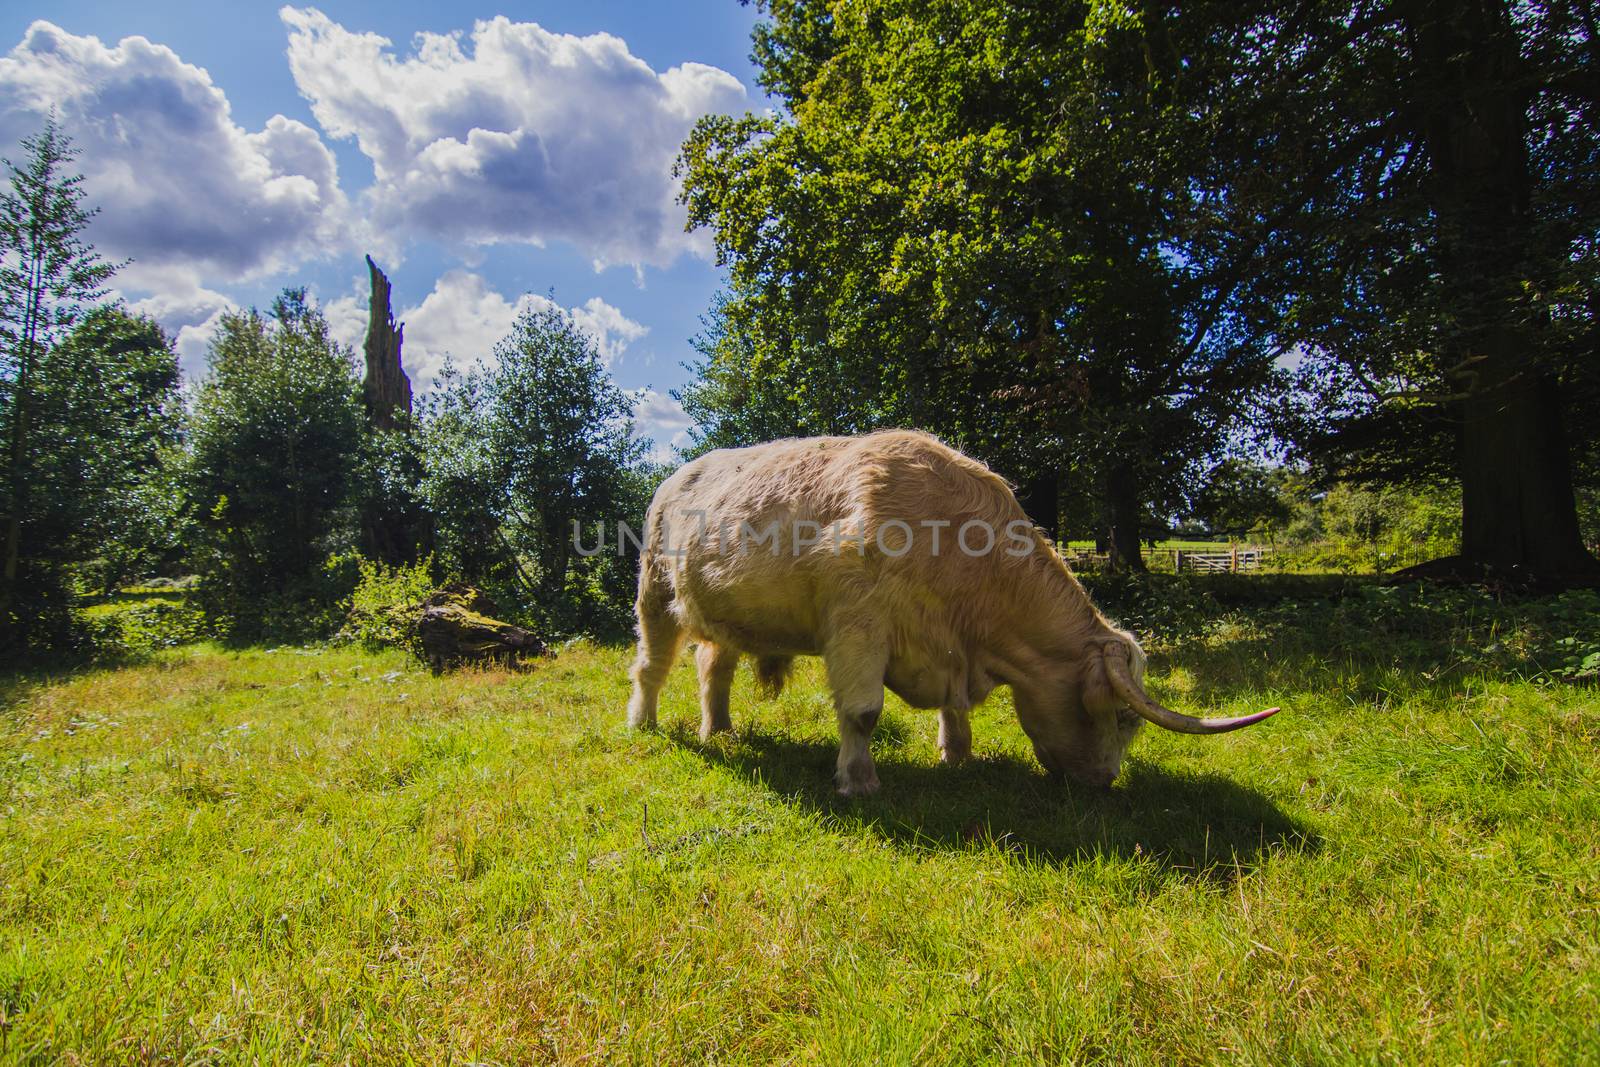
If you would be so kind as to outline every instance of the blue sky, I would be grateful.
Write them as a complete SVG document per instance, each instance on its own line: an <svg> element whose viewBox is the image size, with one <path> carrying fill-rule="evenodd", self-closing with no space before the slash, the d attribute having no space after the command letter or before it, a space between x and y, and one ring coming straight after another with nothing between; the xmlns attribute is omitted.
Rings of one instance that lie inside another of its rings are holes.
<svg viewBox="0 0 1600 1067"><path fill-rule="evenodd" d="M643 393L640 423L661 444L681 438L686 421L666 393L686 380L689 342L721 281L705 234L685 235L667 168L676 145L698 114L764 108L747 55L756 11L733 0L680 3L552 2L489 6L388 3L57 2L0 10L0 141L7 156L52 106L79 147L90 198L103 209L90 236L109 257L133 259L116 283L124 300L158 318L176 338L187 372L198 373L216 316L227 307L265 303L285 284L310 285L341 335L354 341L365 326L365 252L372 252L394 281L396 310L407 322L407 368L424 387L447 350L460 362L485 355L520 306L552 297L597 337L619 384Z"/></svg>

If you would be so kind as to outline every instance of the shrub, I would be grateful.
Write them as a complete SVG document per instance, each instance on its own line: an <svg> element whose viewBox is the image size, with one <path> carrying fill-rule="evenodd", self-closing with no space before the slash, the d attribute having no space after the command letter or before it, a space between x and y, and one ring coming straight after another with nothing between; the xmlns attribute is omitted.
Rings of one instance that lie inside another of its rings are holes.
<svg viewBox="0 0 1600 1067"><path fill-rule="evenodd" d="M121 648L136 654L176 647L201 640L208 635L207 619L197 607L185 601L158 600L128 608L109 617L118 627Z"/></svg>
<svg viewBox="0 0 1600 1067"><path fill-rule="evenodd" d="M136 659L154 652L200 641L211 635L208 620L198 606L186 600L162 599L76 614L78 639L74 651L79 655L100 661Z"/></svg>
<svg viewBox="0 0 1600 1067"><path fill-rule="evenodd" d="M432 575L433 563L431 556L413 565L386 566L382 563L361 559L358 564L360 577L352 594L346 622L339 635L340 639L359 643L368 648L399 648L420 655L415 628L415 606L437 587Z"/></svg>

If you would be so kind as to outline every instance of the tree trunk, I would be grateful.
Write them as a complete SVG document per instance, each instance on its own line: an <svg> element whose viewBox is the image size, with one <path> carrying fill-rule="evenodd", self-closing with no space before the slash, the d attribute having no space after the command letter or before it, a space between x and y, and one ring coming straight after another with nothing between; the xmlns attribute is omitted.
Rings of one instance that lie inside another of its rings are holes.
<svg viewBox="0 0 1600 1067"><path fill-rule="evenodd" d="M1112 570L1142 574L1146 569L1141 550L1140 528L1143 510L1139 490L1139 483L1130 465L1114 465L1106 478L1106 497L1109 520L1109 564Z"/></svg>
<svg viewBox="0 0 1600 1067"><path fill-rule="evenodd" d="M1018 501L1028 518L1053 541L1058 538L1060 515L1060 489L1061 479L1058 473L1052 471L1034 477L1019 487Z"/></svg>
<svg viewBox="0 0 1600 1067"><path fill-rule="evenodd" d="M410 432L413 405L411 384L402 364L403 325L395 322L391 305L391 283L369 255L366 259L371 283L368 329L364 347L366 367L363 389L369 425L377 432ZM397 506L391 499L367 503L361 517L364 546L368 555L391 566L409 565L426 555L431 536L430 520L417 509Z"/></svg>
<svg viewBox="0 0 1600 1067"><path fill-rule="evenodd" d="M558 513L550 516L540 516L545 525L544 535L545 543L541 554L539 582L541 595L546 607L553 608L564 599L570 555L570 520L563 514Z"/></svg>
<svg viewBox="0 0 1600 1067"><path fill-rule="evenodd" d="M398 413L403 412L408 423L412 410L412 386L402 367L403 325L397 325L392 314L390 282L369 255L366 259L370 276L369 324L364 348L366 371L363 388L370 423L375 429L392 430L401 424Z"/></svg>
<svg viewBox="0 0 1600 1067"><path fill-rule="evenodd" d="M1440 231L1440 271L1456 313L1442 344L1442 358L1460 395L1458 464L1463 493L1461 570L1558 583L1565 577L1596 574L1600 567L1581 543L1558 385L1540 361L1537 313L1525 295L1531 272L1526 238L1532 226L1523 62L1506 6L1487 1L1416 0L1406 17L1418 70L1415 94L1432 169L1431 195Z"/></svg>
<svg viewBox="0 0 1600 1067"><path fill-rule="evenodd" d="M1562 404L1555 381L1527 366L1511 339L1503 351L1485 351L1478 380L1461 407L1460 459L1463 495L1462 560L1475 568L1492 568L1496 574L1560 583L1562 578L1596 570L1596 564L1583 545L1576 509L1568 451L1562 424Z"/></svg>

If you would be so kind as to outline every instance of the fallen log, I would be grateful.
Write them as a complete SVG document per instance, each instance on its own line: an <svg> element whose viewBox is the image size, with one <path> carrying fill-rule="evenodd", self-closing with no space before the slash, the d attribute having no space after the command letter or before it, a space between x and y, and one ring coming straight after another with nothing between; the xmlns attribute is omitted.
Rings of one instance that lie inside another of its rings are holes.
<svg viewBox="0 0 1600 1067"><path fill-rule="evenodd" d="M545 644L531 631L492 617L498 609L490 598L474 587L463 585L449 585L435 592L416 605L417 619L415 626L423 657L435 674L467 663L493 662L508 666L515 665L525 656L544 654Z"/></svg>

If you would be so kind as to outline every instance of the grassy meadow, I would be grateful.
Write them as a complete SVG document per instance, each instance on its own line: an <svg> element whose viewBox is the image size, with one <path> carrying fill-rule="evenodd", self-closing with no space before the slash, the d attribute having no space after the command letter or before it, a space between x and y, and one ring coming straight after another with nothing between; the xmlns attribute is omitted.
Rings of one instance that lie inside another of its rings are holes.
<svg viewBox="0 0 1600 1067"><path fill-rule="evenodd" d="M691 656L684 655L663 698L661 734L636 736L622 727L629 648L574 645L522 672L469 671L435 679L397 652L187 645L115 667L8 675L0 685L0 1060L13 1063L553 1062L959 1063L1026 1060L1108 1063L1600 1063L1600 694L1581 668L1566 682L1545 660L1594 637L1589 601L1529 607L1367 590L1341 596L1312 588L1259 603L1208 599L1193 621L1130 598L1124 616L1168 636L1152 644L1152 692L1179 709L1232 715L1279 703L1285 712L1261 727L1214 739L1144 731L1117 786L1103 793L1050 784L1034 762L1003 691L973 715L976 759L954 770L937 764L934 716L891 702L874 743L884 792L868 801L843 802L830 789L835 733L818 663L807 663L780 700L758 702L745 669L735 686L735 736L701 745Z"/></svg>

